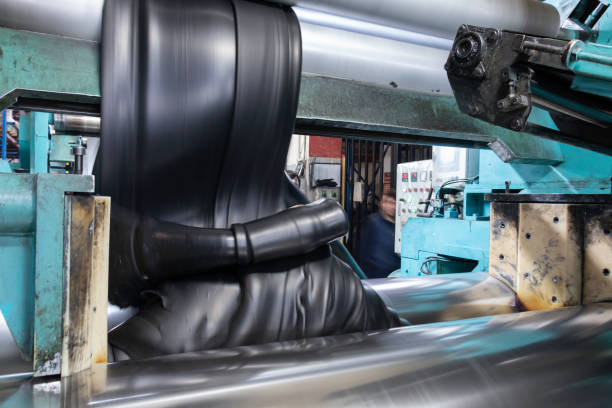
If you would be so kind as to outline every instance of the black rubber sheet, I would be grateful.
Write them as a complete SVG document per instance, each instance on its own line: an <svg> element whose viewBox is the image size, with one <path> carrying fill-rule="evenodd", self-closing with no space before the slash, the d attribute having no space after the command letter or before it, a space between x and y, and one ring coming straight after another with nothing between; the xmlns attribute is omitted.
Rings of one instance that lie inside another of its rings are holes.
<svg viewBox="0 0 612 408"><path fill-rule="evenodd" d="M112 214L134 214L181 225L206 228L225 228L271 215L303 200L283 172L296 114L301 70L301 41L298 21L290 8L238 0L178 0L107 0L104 9L102 55L102 127L101 160L98 178L101 193L112 196ZM130 358L384 328L399 324L397 316L387 310L375 293L366 292L350 267L331 254L328 244L309 254L240 267L223 268L184 279L170 279L140 296L140 313L109 334L111 344L122 358ZM120 240L120 231L111 227L110 296L120 303L122 294L115 290L125 268L126 254L112 245L114 240Z"/></svg>

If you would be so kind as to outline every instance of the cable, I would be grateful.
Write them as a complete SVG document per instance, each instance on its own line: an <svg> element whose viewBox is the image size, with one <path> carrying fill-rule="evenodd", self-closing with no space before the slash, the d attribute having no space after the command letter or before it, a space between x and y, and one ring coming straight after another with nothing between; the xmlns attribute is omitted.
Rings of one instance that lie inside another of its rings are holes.
<svg viewBox="0 0 612 408"><path fill-rule="evenodd" d="M424 260L419 269L421 273L428 275L432 275L431 269L429 267L429 263L434 262L432 261L445 262L452 262L451 260L445 257L441 256L429 256ZM426 266L427 271L426 272L423 268Z"/></svg>

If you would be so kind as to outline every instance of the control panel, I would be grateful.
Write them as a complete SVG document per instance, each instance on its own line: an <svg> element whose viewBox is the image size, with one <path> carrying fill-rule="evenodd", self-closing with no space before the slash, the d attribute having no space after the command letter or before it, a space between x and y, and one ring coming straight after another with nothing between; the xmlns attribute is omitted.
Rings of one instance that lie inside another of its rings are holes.
<svg viewBox="0 0 612 408"><path fill-rule="evenodd" d="M401 230L408 218L415 217L424 211L425 205L418 202L421 200L426 200L430 192L432 184L432 159L412 162L402 163L397 164L396 203L395 242L395 252L400 254L401 250L400 237L401 239Z"/></svg>
<svg viewBox="0 0 612 408"><path fill-rule="evenodd" d="M324 198L329 198L333 199L337 201L340 201L341 190L340 187L317 187L313 190L315 191L314 198L316 200Z"/></svg>

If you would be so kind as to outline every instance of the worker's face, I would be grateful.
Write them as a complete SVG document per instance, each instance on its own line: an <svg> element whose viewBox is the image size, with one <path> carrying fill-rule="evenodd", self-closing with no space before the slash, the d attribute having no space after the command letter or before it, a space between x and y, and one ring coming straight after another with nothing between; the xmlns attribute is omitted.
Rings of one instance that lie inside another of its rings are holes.
<svg viewBox="0 0 612 408"><path fill-rule="evenodd" d="M387 218L394 219L395 215L396 206L396 202L395 199L385 195L386 196L383 196L381 205L381 209L383 213Z"/></svg>

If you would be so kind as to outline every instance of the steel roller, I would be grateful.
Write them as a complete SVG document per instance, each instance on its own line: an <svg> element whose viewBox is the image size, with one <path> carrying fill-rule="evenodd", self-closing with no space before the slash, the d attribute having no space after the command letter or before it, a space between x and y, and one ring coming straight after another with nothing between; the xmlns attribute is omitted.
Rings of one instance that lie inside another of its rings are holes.
<svg viewBox="0 0 612 408"><path fill-rule="evenodd" d="M555 36L559 28L559 13L555 7L536 0L470 0L469 2L452 0L383 0L379 1L361 0L268 0L271 2L292 5L364 21L449 39L454 38L458 25L465 24L493 27L543 36ZM104 0L57 0L53 1L37 0L0 0L0 26L37 32L66 36L93 41L100 41L102 14Z"/></svg>
<svg viewBox="0 0 612 408"><path fill-rule="evenodd" d="M610 368L612 364L610 337L612 333L612 304L602 304L545 311L528 312L396 329L387 331L344 335L172 356L140 361L121 362L96 368L92 374L65 379L54 387L26 382L13 382L3 387L0 396L9 404L32 396L50 401L72 401L74 406L110 407L166 407L189 406L242 407L319 407L375 406L420 407L425 406L466 408L483 407L609 407L612 386Z"/></svg>
<svg viewBox="0 0 612 408"><path fill-rule="evenodd" d="M98 117L85 116L65 114L54 114L54 126L56 131L65 132L96 133L100 133L100 118Z"/></svg>
<svg viewBox="0 0 612 408"><path fill-rule="evenodd" d="M466 2L442 0L404 2L400 0L362 1L279 0L275 2L295 5L303 36L303 72L325 76L336 77L428 93L452 94L443 66L458 26L463 23L490 26L548 36L556 35L559 25L559 15L555 8L535 0L481 0ZM0 26L78 38L93 41L100 41L101 17L104 0L58 0L51 2L36 0L0 0Z"/></svg>
<svg viewBox="0 0 612 408"><path fill-rule="evenodd" d="M458 27L463 24L490 27L548 37L558 34L560 23L559 13L554 6L535 0L472 0L468 1L446 0L380 0L376 1L366 0L270 0L274 2L298 6L337 15L443 38L453 39Z"/></svg>
<svg viewBox="0 0 612 408"><path fill-rule="evenodd" d="M387 306L397 311L400 316L413 324L421 324L470 318L518 312L520 308L514 291L498 280L482 272L458 273L457 274L437 275L420 278L401 278L364 280L364 285L373 289L383 300Z"/></svg>

